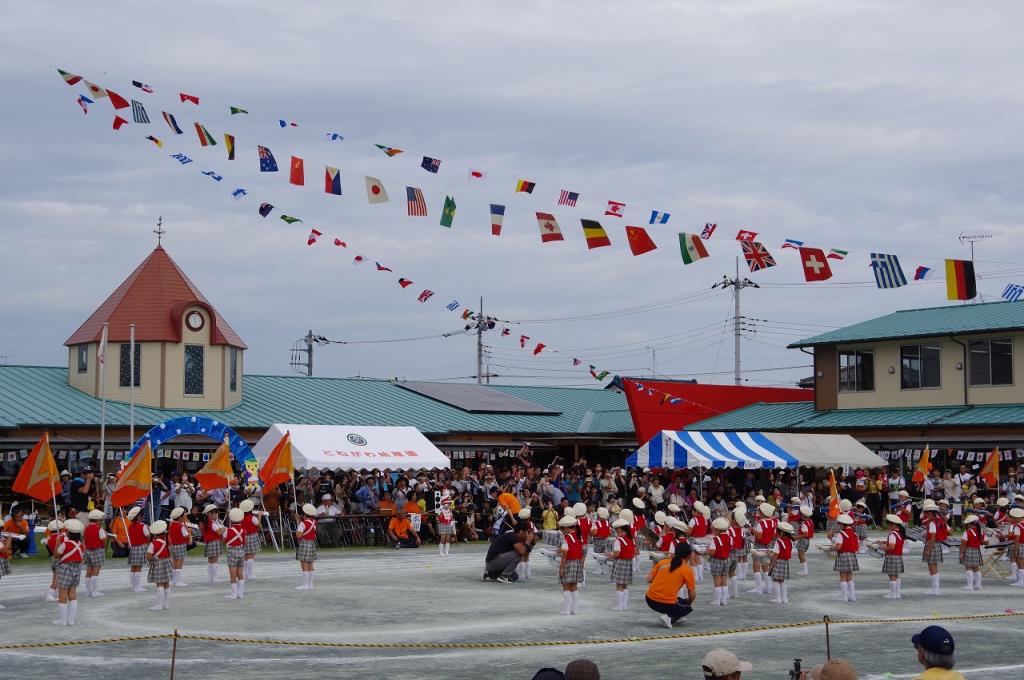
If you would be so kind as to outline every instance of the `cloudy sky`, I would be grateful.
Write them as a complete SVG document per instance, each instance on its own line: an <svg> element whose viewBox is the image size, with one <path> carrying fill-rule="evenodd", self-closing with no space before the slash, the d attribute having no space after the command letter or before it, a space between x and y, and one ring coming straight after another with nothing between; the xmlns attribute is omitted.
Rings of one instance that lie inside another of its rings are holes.
<svg viewBox="0 0 1024 680"><path fill-rule="evenodd" d="M896 253L907 273L970 253L956 238L963 232L993 235L976 249L980 292L996 300L1007 282L1023 282L1020 174L1020 8L1009 4L766 1L434 3L381 1L370 3L177 2L152 5L23 3L7 6L0 34L0 83L7 94L0 140L6 170L0 188L0 233L3 245L0 351L8 364L65 364L64 341L154 246L153 225L163 215L167 250L248 344L247 373L288 373L290 345L308 330L344 341L425 340L326 346L315 355L317 375L448 379L475 375L475 338L458 333L464 323L444 306L455 299L510 322L511 338L485 334L496 382L595 385L571 357L625 375L660 375L732 382L731 296L710 286L735 267L737 229L756 230L780 266L748 276L762 287L743 292L745 378L752 384L787 384L809 373L805 354L783 348L787 342L895 309L947 304L942 280L877 291L868 266L868 252ZM60 67L143 102L153 123L112 130L113 108L99 99L85 116L74 101L84 88L66 86L51 67ZM796 252L778 250L786 238L850 252L830 283L805 284ZM622 227L645 224L652 209L671 213L670 223L650 230L659 250L633 258ZM683 266L676 233L699 232L705 221L718 223L707 260ZM608 228L613 247L587 251L578 219L597 218ZM564 242L540 245L535 211L553 211L567 236ZM422 187L430 217L406 217L404 186ZM393 200L387 205L367 205L363 176L380 177ZM323 194L323 166L341 167L343 196ZM291 154L305 158L306 187L289 186L286 169ZM259 173L255 145L270 146L283 172ZM488 204L507 205L504 230L498 239L490 235ZM517 348L519 334L560 351L535 358ZM453 229L437 224L446 193L459 204ZM202 121L220 143L202 150L191 126ZM626 202L625 220L602 216L608 199ZM581 193L577 208L554 205L562 188ZM356 254L387 264L394 274L351 264ZM174 112L186 134L177 137L161 120L160 111ZM436 177L418 168L423 154L443 160ZM224 132L237 137L237 161L225 160ZM518 178L537 182L532 196L512 192ZM261 200L278 206L268 220L255 212ZM487 170L485 182L467 182L467 168ZM199 108L177 100L181 91L200 96ZM407 150L388 159L374 142ZM196 159L185 167L167 156L177 151ZM313 248L305 244L313 226L325 234ZM281 211L305 220L290 227L276 217ZM153 85L153 95L132 88L133 78ZM424 287L437 292L425 305L415 299ZM235 186L250 191L241 202L230 197ZM200 175L202 169L221 173L220 184ZM160 150L144 139L149 133L166 142ZM229 117L231 104L251 113ZM403 291L399 275L416 282ZM282 130L278 118L300 124Z"/></svg>

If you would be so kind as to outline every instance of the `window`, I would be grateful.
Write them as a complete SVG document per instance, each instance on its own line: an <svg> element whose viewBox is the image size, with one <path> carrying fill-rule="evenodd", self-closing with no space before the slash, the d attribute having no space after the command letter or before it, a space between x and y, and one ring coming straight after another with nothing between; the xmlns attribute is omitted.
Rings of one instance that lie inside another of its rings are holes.
<svg viewBox="0 0 1024 680"><path fill-rule="evenodd" d="M77 373L85 373L88 369L88 344L79 344L77 347Z"/></svg>
<svg viewBox="0 0 1024 680"><path fill-rule="evenodd" d="M119 378L119 386L125 388L129 387L129 375L131 358L130 354L132 346L128 343L122 343L120 347ZM134 386L139 388L140 384L141 348L140 343L135 343L134 362Z"/></svg>
<svg viewBox="0 0 1024 680"><path fill-rule="evenodd" d="M874 383L873 350L846 350L839 352L839 392L874 391Z"/></svg>
<svg viewBox="0 0 1024 680"><path fill-rule="evenodd" d="M971 385L1009 385L1013 383L1012 359L1012 337L988 340L975 341L969 342L969 377Z"/></svg>
<svg viewBox="0 0 1024 680"><path fill-rule="evenodd" d="M239 352L237 348L230 348L229 367L229 389L232 393L237 391L238 361Z"/></svg>
<svg viewBox="0 0 1024 680"><path fill-rule="evenodd" d="M204 394L204 346L200 345L185 345L184 350L184 395L200 395Z"/></svg>
<svg viewBox="0 0 1024 680"><path fill-rule="evenodd" d="M901 365L901 389L936 388L940 386L940 347L928 345L911 345L900 347Z"/></svg>

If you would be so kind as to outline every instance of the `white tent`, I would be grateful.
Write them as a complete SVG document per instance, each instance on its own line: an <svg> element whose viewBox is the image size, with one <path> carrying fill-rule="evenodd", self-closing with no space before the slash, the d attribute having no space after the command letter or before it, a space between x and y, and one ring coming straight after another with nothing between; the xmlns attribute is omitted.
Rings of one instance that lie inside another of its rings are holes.
<svg viewBox="0 0 1024 680"><path fill-rule="evenodd" d="M287 431L291 435L293 463L296 469L342 470L393 470L450 468L450 462L447 456L433 445L420 431L413 427L382 427L337 425L273 424L252 449L261 466Z"/></svg>

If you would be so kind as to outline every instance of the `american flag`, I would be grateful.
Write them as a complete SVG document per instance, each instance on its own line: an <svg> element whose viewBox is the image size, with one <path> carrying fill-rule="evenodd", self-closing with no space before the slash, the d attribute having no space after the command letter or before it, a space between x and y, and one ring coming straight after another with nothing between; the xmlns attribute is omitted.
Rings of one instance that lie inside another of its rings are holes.
<svg viewBox="0 0 1024 680"><path fill-rule="evenodd" d="M571 192L567 190L562 190L558 202L559 205L565 205L575 207L579 196L578 192Z"/></svg>
<svg viewBox="0 0 1024 680"><path fill-rule="evenodd" d="M411 187L407 187L407 204L409 216L427 216L427 209L422 192L419 188Z"/></svg>
<svg viewBox="0 0 1024 680"><path fill-rule="evenodd" d="M761 242L753 241L742 241L741 245L744 257L748 265L751 272L755 272L777 265L774 259Z"/></svg>

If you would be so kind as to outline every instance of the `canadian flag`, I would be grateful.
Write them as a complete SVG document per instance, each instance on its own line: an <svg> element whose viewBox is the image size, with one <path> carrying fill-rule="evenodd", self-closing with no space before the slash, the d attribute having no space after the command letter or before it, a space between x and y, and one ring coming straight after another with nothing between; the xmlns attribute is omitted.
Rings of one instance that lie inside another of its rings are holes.
<svg viewBox="0 0 1024 680"><path fill-rule="evenodd" d="M623 212L626 205L625 203L609 200L605 215L608 216L623 217Z"/></svg>
<svg viewBox="0 0 1024 680"><path fill-rule="evenodd" d="M311 231L307 240L307 245L311 246L316 243L318 239L323 233L315 229L311 229Z"/></svg>
<svg viewBox="0 0 1024 680"><path fill-rule="evenodd" d="M738 232L734 240L741 241L754 241L757 236L757 232L750 231L741 229Z"/></svg>

